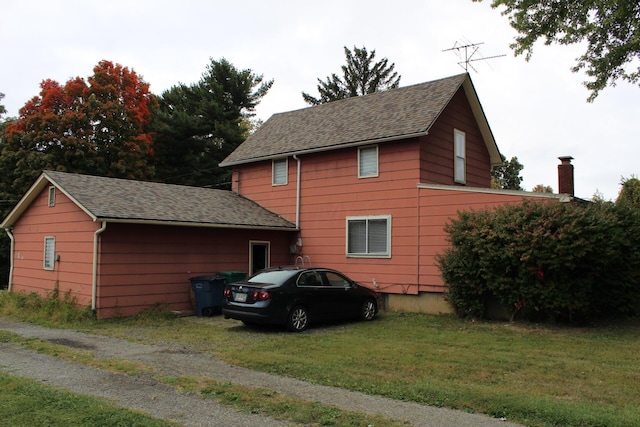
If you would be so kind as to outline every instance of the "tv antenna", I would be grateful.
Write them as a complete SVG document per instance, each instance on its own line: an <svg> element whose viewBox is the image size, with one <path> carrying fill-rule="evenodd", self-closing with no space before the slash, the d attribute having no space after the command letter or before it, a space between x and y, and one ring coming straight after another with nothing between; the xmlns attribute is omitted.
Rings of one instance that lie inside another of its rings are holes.
<svg viewBox="0 0 640 427"><path fill-rule="evenodd" d="M472 66L471 62L480 61L496 58L507 56L505 54L486 57L476 57L477 53L479 56L479 46L484 44L484 42L476 43L460 44L456 41L453 47L448 49L443 50L443 52L451 51L455 50L461 60L458 64L467 72L469 68L470 68L476 72L479 72Z"/></svg>

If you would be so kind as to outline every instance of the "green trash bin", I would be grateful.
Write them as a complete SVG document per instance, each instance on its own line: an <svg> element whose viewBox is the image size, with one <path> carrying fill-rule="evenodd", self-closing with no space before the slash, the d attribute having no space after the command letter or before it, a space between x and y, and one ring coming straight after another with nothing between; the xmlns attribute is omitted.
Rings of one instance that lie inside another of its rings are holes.
<svg viewBox="0 0 640 427"><path fill-rule="evenodd" d="M221 311L224 289L226 281L225 277L217 275L215 276L202 276L194 277L190 279L195 299L195 303L196 315L199 317L206 316L210 316Z"/></svg>
<svg viewBox="0 0 640 427"><path fill-rule="evenodd" d="M233 283L244 280L246 279L247 273L242 271L224 271L216 273L218 274L218 276L223 276L226 280L226 283Z"/></svg>

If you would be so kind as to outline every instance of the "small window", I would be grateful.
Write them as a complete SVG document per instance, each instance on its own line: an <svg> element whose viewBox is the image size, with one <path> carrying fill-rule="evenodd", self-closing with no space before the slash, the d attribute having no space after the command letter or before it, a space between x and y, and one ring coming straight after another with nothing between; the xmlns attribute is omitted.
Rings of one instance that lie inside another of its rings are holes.
<svg viewBox="0 0 640 427"><path fill-rule="evenodd" d="M466 182L466 137L464 132L454 129L454 179L456 183L465 184Z"/></svg>
<svg viewBox="0 0 640 427"><path fill-rule="evenodd" d="M358 150L358 178L377 177L378 175L378 146L371 146L369 147L363 147Z"/></svg>
<svg viewBox="0 0 640 427"><path fill-rule="evenodd" d="M45 237L44 242L44 255L43 268L46 270L54 270L55 260L55 237Z"/></svg>
<svg viewBox="0 0 640 427"><path fill-rule="evenodd" d="M48 189L48 206L51 207L55 206L55 197L56 195L54 186L50 186Z"/></svg>
<svg viewBox="0 0 640 427"><path fill-rule="evenodd" d="M390 245L391 229L391 216L375 216L371 217L347 217L347 256L354 257L380 257L389 258L391 255Z"/></svg>
<svg viewBox="0 0 640 427"><path fill-rule="evenodd" d="M272 167L273 172L272 173L272 185L286 185L288 182L288 164L287 157L283 159L279 159L273 160Z"/></svg>

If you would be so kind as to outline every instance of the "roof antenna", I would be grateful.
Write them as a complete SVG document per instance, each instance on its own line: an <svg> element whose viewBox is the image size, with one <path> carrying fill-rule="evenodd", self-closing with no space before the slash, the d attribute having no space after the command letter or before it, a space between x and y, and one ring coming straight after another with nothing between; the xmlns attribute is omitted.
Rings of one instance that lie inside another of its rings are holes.
<svg viewBox="0 0 640 427"><path fill-rule="evenodd" d="M453 47L448 49L443 50L443 52L455 50L461 60L458 63L467 73L469 68L470 68L477 73L478 72L471 64L471 62L486 60L506 56L505 54L492 56L488 57L474 57L479 51L479 46L485 43L484 42L476 43L460 44L456 41ZM462 51L464 51L464 59L462 56Z"/></svg>

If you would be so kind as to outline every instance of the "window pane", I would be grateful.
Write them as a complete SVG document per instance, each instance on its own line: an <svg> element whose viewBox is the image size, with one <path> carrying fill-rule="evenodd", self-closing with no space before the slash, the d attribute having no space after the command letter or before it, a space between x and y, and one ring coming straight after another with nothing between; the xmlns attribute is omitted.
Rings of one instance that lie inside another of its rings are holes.
<svg viewBox="0 0 640 427"><path fill-rule="evenodd" d="M367 147L359 150L359 158L360 162L359 167L359 177L378 176L378 164L377 147Z"/></svg>
<svg viewBox="0 0 640 427"><path fill-rule="evenodd" d="M352 220L348 222L348 253L353 254L361 254L366 253L366 220Z"/></svg>
<svg viewBox="0 0 640 427"><path fill-rule="evenodd" d="M456 182L465 184L466 180L466 144L465 137L465 133L454 129L454 151L455 155L454 164L454 178Z"/></svg>
<svg viewBox="0 0 640 427"><path fill-rule="evenodd" d="M368 234L368 253L387 253L387 219L372 219L368 221L369 225Z"/></svg>
<svg viewBox="0 0 640 427"><path fill-rule="evenodd" d="M51 270L55 269L54 268L55 244L55 238L51 237L45 238L44 262L44 269Z"/></svg>
<svg viewBox="0 0 640 427"><path fill-rule="evenodd" d="M286 184L287 182L287 163L286 159L273 160L273 185Z"/></svg>

